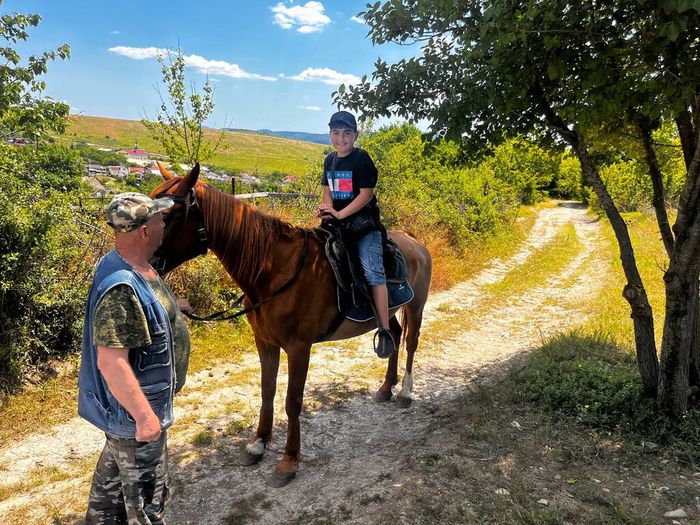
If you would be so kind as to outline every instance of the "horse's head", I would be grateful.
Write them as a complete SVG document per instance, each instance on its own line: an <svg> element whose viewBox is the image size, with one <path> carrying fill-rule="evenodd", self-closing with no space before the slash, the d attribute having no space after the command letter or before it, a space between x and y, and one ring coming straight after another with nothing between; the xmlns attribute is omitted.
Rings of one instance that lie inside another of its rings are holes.
<svg viewBox="0 0 700 525"><path fill-rule="evenodd" d="M196 164L186 176L179 178L166 169L164 165L158 162L158 167L165 181L151 192L150 196L154 198L161 197L169 197L175 201L175 205L164 213L165 231L162 244L151 261L154 267L163 275L183 263L195 257L206 253L209 241L204 226L203 216L199 204L202 200L203 194L203 185L197 182L200 170L199 164Z"/></svg>

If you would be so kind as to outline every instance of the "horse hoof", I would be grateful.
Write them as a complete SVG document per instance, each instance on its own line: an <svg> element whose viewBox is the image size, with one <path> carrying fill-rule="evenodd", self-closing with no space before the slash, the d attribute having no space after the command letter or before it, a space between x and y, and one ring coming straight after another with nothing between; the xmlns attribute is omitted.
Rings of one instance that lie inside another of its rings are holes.
<svg viewBox="0 0 700 525"><path fill-rule="evenodd" d="M408 397L399 396L398 395L396 399L398 408L403 409L409 408L412 402L412 399Z"/></svg>
<svg viewBox="0 0 700 525"><path fill-rule="evenodd" d="M275 471L272 475L268 480L268 485L273 488L280 488L285 486L289 483L295 478L296 472L287 473Z"/></svg>
<svg viewBox="0 0 700 525"><path fill-rule="evenodd" d="M387 391L379 390L375 393L374 397L374 401L379 403L383 402L387 402L391 399L392 395L391 391Z"/></svg>
<svg viewBox="0 0 700 525"><path fill-rule="evenodd" d="M262 459L263 455L253 454L249 453L245 448L239 453L239 464L242 466L251 466L256 464Z"/></svg>

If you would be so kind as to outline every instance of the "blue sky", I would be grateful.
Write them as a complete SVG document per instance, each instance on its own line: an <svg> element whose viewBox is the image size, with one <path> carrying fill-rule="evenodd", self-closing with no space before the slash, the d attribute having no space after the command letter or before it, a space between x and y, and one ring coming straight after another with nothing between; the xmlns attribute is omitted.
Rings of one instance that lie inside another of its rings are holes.
<svg viewBox="0 0 700 525"><path fill-rule="evenodd" d="M129 119L155 115L160 101L155 87L161 79L158 61L153 58L158 49L181 47L187 59L187 79L201 87L208 76L214 83L216 108L208 125L242 128L325 132L329 114L334 110L330 96L340 82L371 74L375 60L380 57L390 63L415 53L415 49L393 45L374 46L366 36L368 27L352 17L365 8L365 0L277 1L208 0L196 2L189 0L122 1L92 0L6 0L0 7L0 12L39 13L43 19L39 27L31 30L29 41L18 48L23 56L54 48L65 42L71 46L71 60L50 64L45 95L70 103L74 113Z"/></svg>

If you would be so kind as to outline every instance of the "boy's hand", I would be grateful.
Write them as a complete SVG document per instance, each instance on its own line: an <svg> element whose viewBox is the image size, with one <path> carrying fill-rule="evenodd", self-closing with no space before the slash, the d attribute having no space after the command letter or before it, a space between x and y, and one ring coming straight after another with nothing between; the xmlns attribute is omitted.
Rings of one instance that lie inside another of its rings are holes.
<svg viewBox="0 0 700 525"><path fill-rule="evenodd" d="M339 219L339 213L327 204L320 204L317 210L317 217L322 218L330 216Z"/></svg>

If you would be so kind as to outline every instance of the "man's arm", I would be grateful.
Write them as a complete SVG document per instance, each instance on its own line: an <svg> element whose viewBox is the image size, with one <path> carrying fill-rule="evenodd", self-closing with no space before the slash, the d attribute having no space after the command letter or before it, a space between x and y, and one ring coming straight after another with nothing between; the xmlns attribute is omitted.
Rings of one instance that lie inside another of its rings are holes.
<svg viewBox="0 0 700 525"><path fill-rule="evenodd" d="M159 439L161 433L160 422L142 391L128 360L128 349L118 348L112 348L97 346L97 365L104 378L112 394L123 407L129 412L136 422L136 440L142 442L155 441Z"/></svg>

